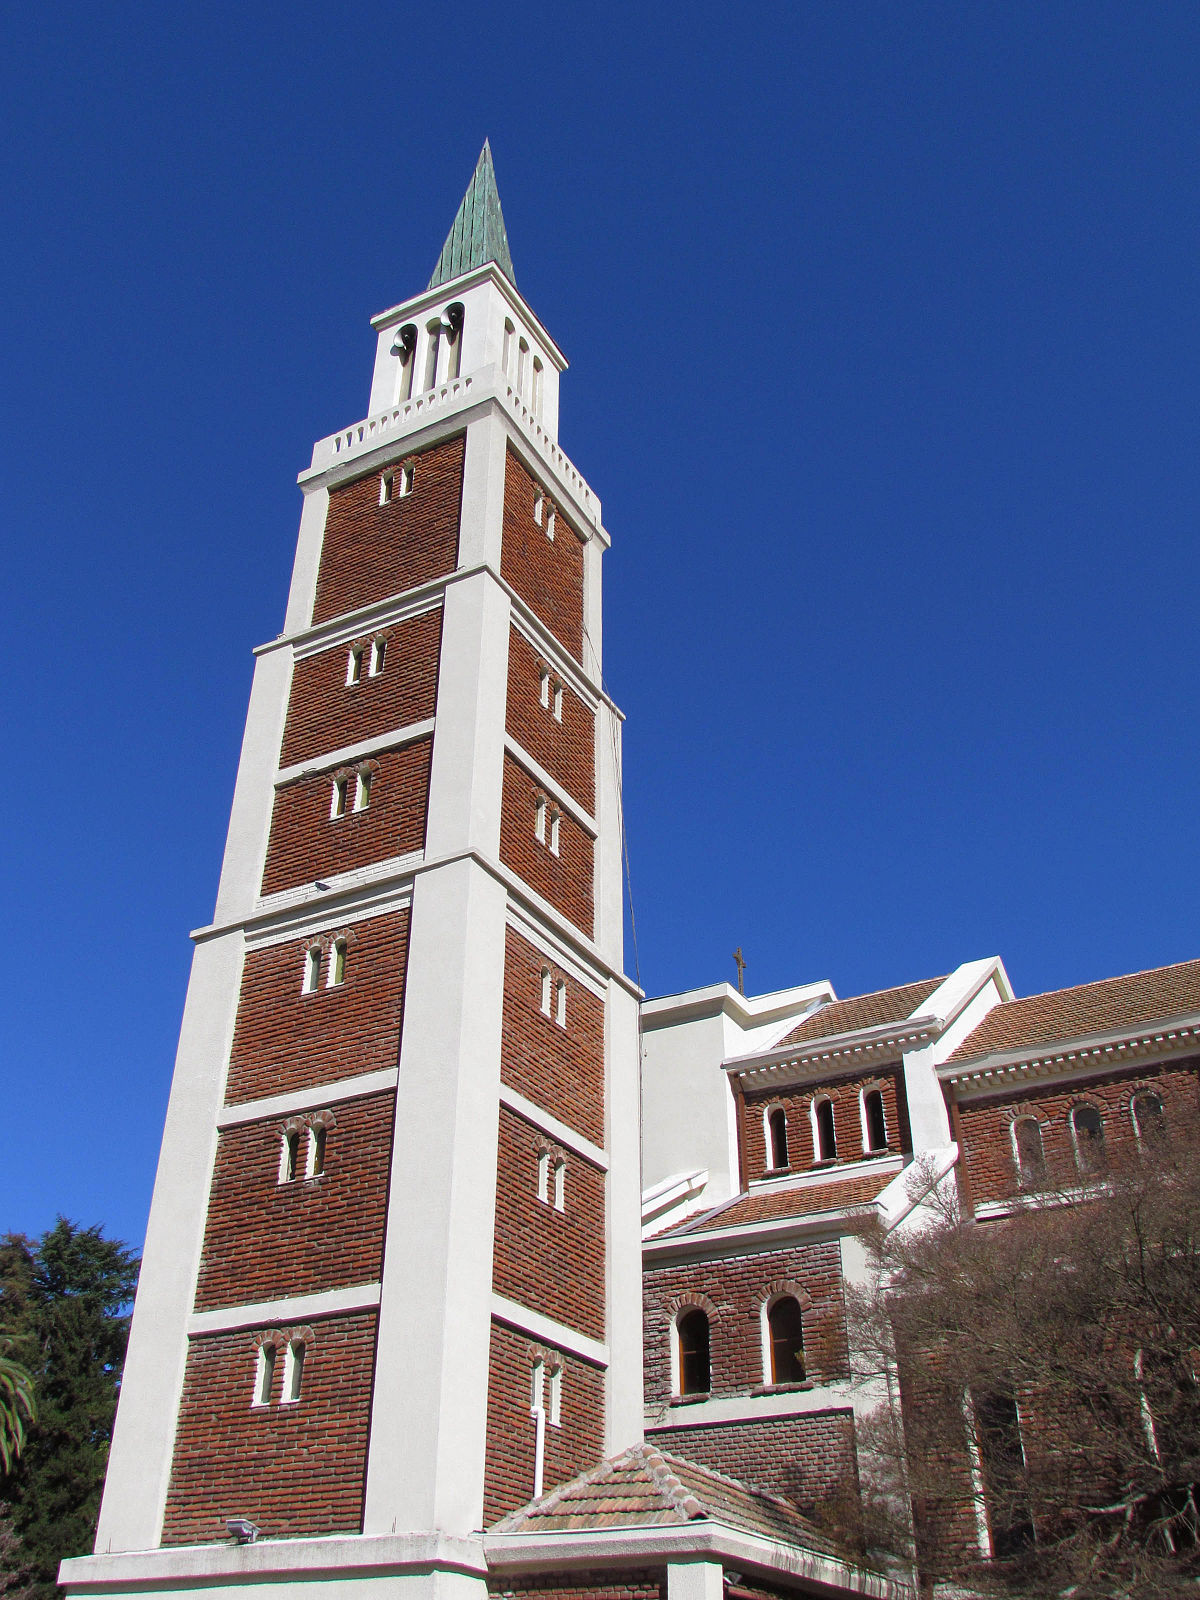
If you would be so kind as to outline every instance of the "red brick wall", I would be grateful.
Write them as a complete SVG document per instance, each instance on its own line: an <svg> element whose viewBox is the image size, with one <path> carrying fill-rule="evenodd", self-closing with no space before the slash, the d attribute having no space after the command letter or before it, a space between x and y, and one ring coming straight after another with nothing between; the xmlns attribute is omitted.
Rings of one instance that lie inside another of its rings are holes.
<svg viewBox="0 0 1200 1600"><path fill-rule="evenodd" d="M484 1512L484 1527L532 1499L534 1460L534 1422L531 1413L531 1337L493 1320L490 1358ZM563 1353L562 1425L546 1428L544 1486L546 1491L599 1463L603 1456L604 1376L602 1370Z"/></svg>
<svg viewBox="0 0 1200 1600"><path fill-rule="evenodd" d="M376 1281L380 1276L395 1095L388 1092L330 1106L335 1122L326 1135L324 1172L314 1178L278 1183L282 1131L290 1119L278 1117L225 1129L219 1135L196 1298L197 1310L263 1301ZM300 1137L298 1171L303 1173L307 1130Z"/></svg>
<svg viewBox="0 0 1200 1600"><path fill-rule="evenodd" d="M604 1002L549 963L535 948L510 928L506 930L506 943L501 1075L502 1081L598 1145L604 1146ZM567 985L567 1026L563 1028L540 1011L542 967L549 965L554 981L562 977Z"/></svg>
<svg viewBox="0 0 1200 1600"><path fill-rule="evenodd" d="M532 777L506 753L504 767L500 853L500 860L589 937L593 931L593 841L567 813L562 813L559 854L555 855L549 848L550 823L546 824L547 843L539 842L535 836L535 799L541 792Z"/></svg>
<svg viewBox="0 0 1200 1600"><path fill-rule="evenodd" d="M538 526L533 518L536 481L510 449L506 459L501 574L575 660L582 659L583 587L583 546L561 513L557 513L554 539L547 538L545 526ZM547 495L546 510L552 505Z"/></svg>
<svg viewBox="0 0 1200 1600"><path fill-rule="evenodd" d="M459 435L416 456L412 493L380 506L380 468L331 492L320 563L313 615L314 624L412 588L454 570L457 556L465 435Z"/></svg>
<svg viewBox="0 0 1200 1600"><path fill-rule="evenodd" d="M488 1593L516 1600L666 1600L666 1571L645 1571L615 1572L605 1568L601 1571L574 1571L569 1574L519 1575L492 1574L488 1579Z"/></svg>
<svg viewBox="0 0 1200 1600"><path fill-rule="evenodd" d="M1194 1125L1200 1106L1200 1060L1192 1059L1163 1066L1141 1065L1137 1071L1073 1082L1055 1090L1048 1084L1032 1093L1028 1088L1009 1097L960 1103L958 1110L968 1176L975 1204L1005 1199L1018 1192L1009 1123L1016 1117L1032 1114L1039 1120L1049 1178L1068 1178L1075 1172L1074 1149L1068 1120L1073 1106L1086 1100L1102 1112L1106 1149L1114 1153L1136 1146L1136 1137L1130 1111L1131 1096L1142 1086L1156 1091L1163 1103L1166 1128Z"/></svg>
<svg viewBox="0 0 1200 1600"><path fill-rule="evenodd" d="M442 614L441 607L393 624L298 661L294 669L280 763L284 767L432 717L435 711ZM352 648L363 649L363 664L359 683L346 684L348 659ZM373 641L386 639L383 670L375 676L369 676L369 661Z"/></svg>
<svg viewBox="0 0 1200 1600"><path fill-rule="evenodd" d="M424 845L432 739L427 738L395 749L379 751L353 767L332 769L292 781L276 791L261 892L268 894L421 849ZM368 763L373 773L367 810L353 813L354 769ZM334 819L330 815L334 779L345 770L350 776L346 815Z"/></svg>
<svg viewBox="0 0 1200 1600"><path fill-rule="evenodd" d="M647 1432L647 1441L662 1449L792 1500L806 1513L817 1511L829 1500L850 1493L857 1495L858 1479L853 1412L848 1409L675 1429L654 1427Z"/></svg>
<svg viewBox="0 0 1200 1600"><path fill-rule="evenodd" d="M810 1106L814 1098L827 1096L832 1100L838 1164L864 1159L862 1122L859 1105L859 1093L864 1084L880 1087L883 1097L889 1149L894 1152L912 1149L902 1068L898 1065L782 1092L763 1091L746 1095L742 1109L743 1183L758 1179L768 1170L763 1113L767 1106L782 1105L787 1120L789 1171L799 1172L831 1164L815 1160Z"/></svg>
<svg viewBox="0 0 1200 1600"><path fill-rule="evenodd" d="M538 1150L554 1144L535 1127L502 1105L499 1114L499 1150L493 1286L495 1291L599 1341L605 1338L605 1173L574 1152L553 1146L565 1159L564 1211L555 1210L553 1174L548 1189L548 1202L537 1198Z"/></svg>
<svg viewBox="0 0 1200 1600"><path fill-rule="evenodd" d="M594 805L594 716L569 686L562 685L561 721L553 715L553 683L562 681L551 671L551 706L541 705L541 673L550 665L515 627L510 632L510 642L506 721L507 732L590 814Z"/></svg>
<svg viewBox="0 0 1200 1600"><path fill-rule="evenodd" d="M670 1341L674 1336L673 1322L679 1303L700 1297L715 1309L709 1312L712 1393L719 1396L746 1393L764 1384L760 1307L772 1284L792 1281L808 1294L812 1304L803 1313L806 1370L812 1380L827 1380L849 1376L839 1244L828 1242L737 1256L714 1261L692 1261L647 1269L644 1275L645 1392L647 1404L663 1406L672 1398Z"/></svg>
<svg viewBox="0 0 1200 1600"><path fill-rule="evenodd" d="M314 1342L306 1355L301 1398L296 1404L251 1408L257 1355L253 1329L195 1338L190 1342L162 1540L165 1545L229 1540L224 1518L242 1514L258 1524L266 1538L360 1531L375 1345L375 1313L362 1313L310 1322ZM274 1397L282 1393L283 1353L275 1364Z"/></svg>
<svg viewBox="0 0 1200 1600"><path fill-rule="evenodd" d="M333 1082L365 1072L396 1067L398 1059L410 915L407 909L352 924L342 932L330 930L325 942L337 934L347 939L346 982L335 988L320 987L311 994L301 993L307 940L292 940L249 953L245 961L226 1091L227 1103L238 1103L307 1086Z"/></svg>

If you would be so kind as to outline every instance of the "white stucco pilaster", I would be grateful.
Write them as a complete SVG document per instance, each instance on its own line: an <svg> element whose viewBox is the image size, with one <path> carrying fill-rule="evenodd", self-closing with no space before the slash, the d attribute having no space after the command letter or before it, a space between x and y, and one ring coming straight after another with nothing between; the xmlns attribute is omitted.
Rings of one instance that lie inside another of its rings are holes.
<svg viewBox="0 0 1200 1600"><path fill-rule="evenodd" d="M936 1040L919 1049L904 1051L903 1066L913 1150L917 1152L948 1145L952 1138L944 1093L936 1072Z"/></svg>
<svg viewBox="0 0 1200 1600"><path fill-rule="evenodd" d="M427 1529L464 1536L482 1524L497 1148L506 894L502 884L476 862L462 858L420 873L414 891L364 1516L365 1534Z"/></svg>
<svg viewBox="0 0 1200 1600"><path fill-rule="evenodd" d="M602 610L602 559L605 548L597 538L588 538L583 551L584 610L583 615L585 638L582 664L586 675L598 690L602 687L603 633Z"/></svg>
<svg viewBox="0 0 1200 1600"><path fill-rule="evenodd" d="M496 573L500 573L506 450L507 436L499 413L494 409L468 425L466 437L458 559L458 566L465 568L488 563Z"/></svg>
<svg viewBox="0 0 1200 1600"><path fill-rule="evenodd" d="M171 1470L175 1431L187 1353L187 1328L199 1265L225 1073L236 1012L244 943L240 929L196 946L145 1242L145 1249L95 1545L97 1553L144 1550L158 1545Z"/></svg>
<svg viewBox="0 0 1200 1600"><path fill-rule="evenodd" d="M274 796L274 784L287 709L293 660L291 648L283 647L257 655L213 922L220 925L250 917L256 905L268 843Z"/></svg>
<svg viewBox="0 0 1200 1600"><path fill-rule="evenodd" d="M624 985L609 981L606 1006L606 1142L609 1160L606 1182L609 1237L607 1267L607 1338L609 1353L605 1454L612 1455L642 1440L644 1419L642 1310L640 1111L638 1000Z"/></svg>
<svg viewBox="0 0 1200 1600"><path fill-rule="evenodd" d="M285 618L285 632L290 634L306 628L311 620L329 502L329 492L325 486L314 486L306 491L302 509L297 547Z"/></svg>
<svg viewBox="0 0 1200 1600"><path fill-rule="evenodd" d="M723 1567L720 1561L693 1560L682 1562L667 1562L667 1600L723 1600Z"/></svg>
<svg viewBox="0 0 1200 1600"><path fill-rule="evenodd" d="M621 775L622 719L607 701L601 701L597 709L595 729L596 819L598 831L594 852L594 940L603 957L619 970L623 965L624 897L623 825Z"/></svg>

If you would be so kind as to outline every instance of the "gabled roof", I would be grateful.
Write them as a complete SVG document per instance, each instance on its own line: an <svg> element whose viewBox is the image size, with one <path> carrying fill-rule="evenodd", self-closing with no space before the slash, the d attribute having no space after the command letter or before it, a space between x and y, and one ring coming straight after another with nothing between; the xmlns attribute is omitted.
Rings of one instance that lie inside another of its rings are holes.
<svg viewBox="0 0 1200 1600"><path fill-rule="evenodd" d="M651 1526L679 1526L704 1518L748 1533L802 1546L809 1550L841 1558L841 1551L789 1502L649 1445L640 1443L494 1524L490 1533L535 1533L571 1530L601 1530Z"/></svg>
<svg viewBox="0 0 1200 1600"><path fill-rule="evenodd" d="M1005 1051L1030 1048L1101 1032L1114 1031L1200 1012L1200 959L1008 1001L994 1007L948 1059L952 1063Z"/></svg>
<svg viewBox="0 0 1200 1600"><path fill-rule="evenodd" d="M895 1170L845 1177L828 1183L759 1191L740 1195L711 1210L689 1218L652 1236L656 1240L702 1234L713 1230L791 1217L802 1217L821 1212L863 1206L873 1201L896 1177Z"/></svg>
<svg viewBox="0 0 1200 1600"><path fill-rule="evenodd" d="M446 239L427 288L432 289L494 260L515 288L515 276L495 176L489 142L485 139L475 170Z"/></svg>
<svg viewBox="0 0 1200 1600"><path fill-rule="evenodd" d="M862 1029L907 1020L939 987L945 979L935 978L833 1002L820 1008L780 1041L777 1047L829 1037Z"/></svg>

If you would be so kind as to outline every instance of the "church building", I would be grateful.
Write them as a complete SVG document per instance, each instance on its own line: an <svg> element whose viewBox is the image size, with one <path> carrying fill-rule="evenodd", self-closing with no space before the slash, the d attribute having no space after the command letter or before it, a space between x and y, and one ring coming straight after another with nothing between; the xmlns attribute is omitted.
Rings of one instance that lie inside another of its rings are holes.
<svg viewBox="0 0 1200 1600"><path fill-rule="evenodd" d="M826 981L750 998L723 984L647 1001L623 971L621 716L602 680L603 508L557 442L563 352L518 290L487 144L426 289L372 319L378 340L365 416L314 445L282 633L259 646L214 916L193 934L194 956L95 1551L62 1564L71 1600L267 1590L282 1600L784 1600L791 1595L909 1597L913 1573L867 1571L831 1531L830 1508L853 1500L872 1467L859 1448L862 1419L880 1397L856 1377L843 1291L865 1277L862 1216L911 1227L934 1186L952 1183L978 1219L1002 1218L1052 1154L1089 1166L1100 1149L1196 1113L1200 962L1018 1000L998 958L872 995L840 1000ZM964 1536L990 1551L986 1508L968 1486L961 1499Z"/></svg>

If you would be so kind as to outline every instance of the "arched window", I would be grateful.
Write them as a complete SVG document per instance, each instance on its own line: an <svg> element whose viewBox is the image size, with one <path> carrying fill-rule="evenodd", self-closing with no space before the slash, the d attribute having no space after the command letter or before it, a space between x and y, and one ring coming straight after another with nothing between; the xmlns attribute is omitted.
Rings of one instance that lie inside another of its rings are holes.
<svg viewBox="0 0 1200 1600"><path fill-rule="evenodd" d="M700 1308L692 1308L682 1312L677 1321L679 1393L683 1395L709 1393L711 1386L710 1347L710 1333L708 1317Z"/></svg>
<svg viewBox="0 0 1200 1600"><path fill-rule="evenodd" d="M286 1349L283 1386L282 1403L291 1404L300 1401L306 1350L305 1342L299 1339L290 1341Z"/></svg>
<svg viewBox="0 0 1200 1600"><path fill-rule="evenodd" d="M415 356L418 333L417 326L410 324L400 328L393 345L393 349L399 357L400 369L397 390L397 401L406 401L411 398L413 391Z"/></svg>
<svg viewBox="0 0 1200 1600"><path fill-rule="evenodd" d="M532 363L533 382L532 387L532 409L535 417L540 417L542 404L543 370L541 361L535 356Z"/></svg>
<svg viewBox="0 0 1200 1600"><path fill-rule="evenodd" d="M559 978L555 986L555 1019L558 1026L566 1028L566 998L567 994L565 980Z"/></svg>
<svg viewBox="0 0 1200 1600"><path fill-rule="evenodd" d="M554 1188L554 1196L553 1203L554 1209L561 1213L565 1211L565 1174L566 1166L565 1159L560 1156L555 1159L553 1168Z"/></svg>
<svg viewBox="0 0 1200 1600"><path fill-rule="evenodd" d="M276 1357L276 1351L273 1344L264 1343L259 1347L257 1359L254 1392L252 1404L256 1407L266 1407L271 1403Z"/></svg>
<svg viewBox="0 0 1200 1600"><path fill-rule="evenodd" d="M518 341L516 388L523 399L526 386L529 353L529 346L522 336Z"/></svg>
<svg viewBox="0 0 1200 1600"><path fill-rule="evenodd" d="M876 1152L886 1150L888 1142L883 1093L878 1089L870 1089L863 1094L864 1147L867 1152Z"/></svg>
<svg viewBox="0 0 1200 1600"><path fill-rule="evenodd" d="M787 1134L786 1113L782 1107L776 1107L768 1114L768 1142L770 1167L776 1170L789 1167Z"/></svg>
<svg viewBox="0 0 1200 1600"><path fill-rule="evenodd" d="M349 652L347 665L346 686L352 686L358 683L361 678L363 654L363 647L354 647Z"/></svg>
<svg viewBox="0 0 1200 1600"><path fill-rule="evenodd" d="M362 768L356 773L353 811L358 812L368 809L372 776L370 768Z"/></svg>
<svg viewBox="0 0 1200 1600"><path fill-rule="evenodd" d="M1158 1093L1152 1090L1144 1089L1136 1092L1131 1099L1131 1112L1137 1137L1142 1143L1163 1137L1165 1130L1164 1112L1162 1101Z"/></svg>
<svg viewBox="0 0 1200 1600"><path fill-rule="evenodd" d="M325 1165L327 1130L325 1124L313 1122L309 1128L306 1164L306 1178L313 1178L323 1173Z"/></svg>
<svg viewBox="0 0 1200 1600"><path fill-rule="evenodd" d="M328 987L340 986L345 982L346 962L346 942L343 938L334 942L332 949L327 983Z"/></svg>
<svg viewBox="0 0 1200 1600"><path fill-rule="evenodd" d="M536 796L535 801L535 837L538 842L544 843L546 839L546 819L547 803L544 796Z"/></svg>
<svg viewBox="0 0 1200 1600"><path fill-rule="evenodd" d="M387 636L381 636L372 642L369 661L369 673L371 677L378 676L383 671L386 654Z"/></svg>
<svg viewBox="0 0 1200 1600"><path fill-rule="evenodd" d="M550 814L549 850L556 855L560 855L561 837L561 813L554 809Z"/></svg>
<svg viewBox="0 0 1200 1600"><path fill-rule="evenodd" d="M460 302L447 307L442 318L447 347L446 380L459 378L461 367L462 330L464 317L464 307Z"/></svg>
<svg viewBox="0 0 1200 1600"><path fill-rule="evenodd" d="M1031 1187L1041 1182L1045 1173L1045 1163L1041 1128L1036 1116L1024 1116L1015 1120L1012 1127L1013 1145L1019 1180L1023 1186Z"/></svg>
<svg viewBox="0 0 1200 1600"><path fill-rule="evenodd" d="M829 1098L825 1097L815 1102L813 1111L814 1127L814 1144L816 1160L829 1161L837 1159L833 1104Z"/></svg>
<svg viewBox="0 0 1200 1600"><path fill-rule="evenodd" d="M318 987L322 952L319 946L313 946L305 952L304 973L302 988L303 993L314 993Z"/></svg>
<svg viewBox="0 0 1200 1600"><path fill-rule="evenodd" d="M1074 1107L1070 1115L1070 1122L1074 1143L1076 1162L1080 1172L1093 1172L1101 1168L1105 1161L1105 1143L1102 1119L1099 1111L1095 1106L1084 1103Z"/></svg>
<svg viewBox="0 0 1200 1600"><path fill-rule="evenodd" d="M549 1149L543 1149L537 1152L537 1199L544 1203L549 1203L549 1188L550 1154Z"/></svg>
<svg viewBox="0 0 1200 1600"><path fill-rule="evenodd" d="M512 343L515 330L513 323L506 317L504 325L502 356L502 369L506 377L511 376L510 371L512 355Z"/></svg>
<svg viewBox="0 0 1200 1600"><path fill-rule="evenodd" d="M443 330L441 318L431 321L428 325L425 370L423 390L427 392L436 386L439 359Z"/></svg>
<svg viewBox="0 0 1200 1600"><path fill-rule="evenodd" d="M775 1384L802 1383L807 1378L804 1357L803 1322L801 1306L793 1296L785 1295L776 1300L770 1307L767 1313L770 1356L770 1383Z"/></svg>
<svg viewBox="0 0 1200 1600"><path fill-rule="evenodd" d="M299 1145L299 1129L289 1128L282 1133L278 1181L282 1184L292 1181L296 1177Z"/></svg>
<svg viewBox="0 0 1200 1600"><path fill-rule="evenodd" d="M552 976L549 967L543 967L541 971L541 989L540 1010L548 1017L551 1013Z"/></svg>
<svg viewBox="0 0 1200 1600"><path fill-rule="evenodd" d="M346 815L348 787L348 777L342 776L334 779L331 798L330 815L332 820Z"/></svg>

